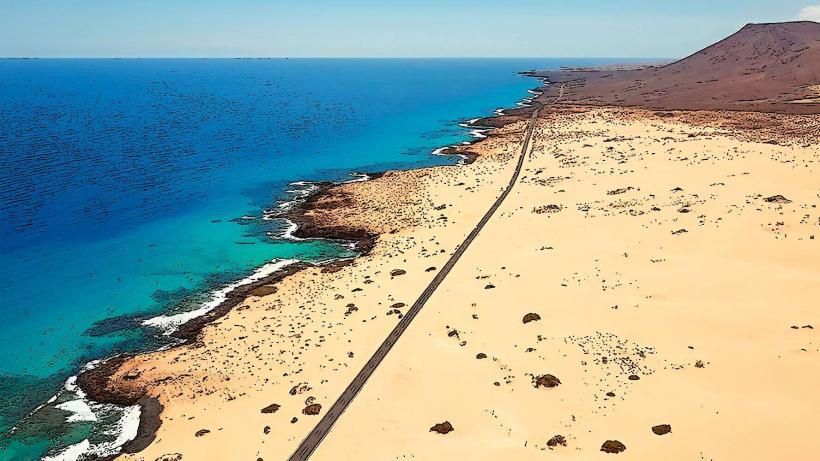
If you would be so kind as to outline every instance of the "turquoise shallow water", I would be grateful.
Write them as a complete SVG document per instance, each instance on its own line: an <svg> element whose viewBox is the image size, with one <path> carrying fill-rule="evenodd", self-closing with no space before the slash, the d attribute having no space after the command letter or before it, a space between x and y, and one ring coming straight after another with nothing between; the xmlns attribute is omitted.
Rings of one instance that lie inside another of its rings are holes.
<svg viewBox="0 0 820 461"><path fill-rule="evenodd" d="M304 60L0 60L0 243L0 434L0 459L32 459L87 439L100 445L114 437L99 428L121 416L98 411L94 422L77 416L72 405L54 406L77 398L63 384L86 362L119 352L156 348L166 341L158 331L140 326L140 320L165 313L198 308L218 288L244 277L263 264L276 259L324 260L353 254L340 242L283 240L285 222L260 220L263 210L293 198L293 180L348 180L351 172L414 167L455 162L450 158L429 155L435 148L468 140L468 131L457 124L464 119L487 115L498 107L510 107L538 83L514 74L527 69L598 63L602 60L517 59L513 60ZM58 400L31 415L31 411L59 392Z"/></svg>

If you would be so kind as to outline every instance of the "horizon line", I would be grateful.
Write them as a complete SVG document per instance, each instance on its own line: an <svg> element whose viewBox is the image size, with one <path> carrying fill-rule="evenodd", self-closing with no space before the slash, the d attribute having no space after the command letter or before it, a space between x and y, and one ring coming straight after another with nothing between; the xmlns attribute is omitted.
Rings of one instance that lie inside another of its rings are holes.
<svg viewBox="0 0 820 461"><path fill-rule="evenodd" d="M445 59L615 59L638 60L660 60L677 59L669 57L640 56L636 57L622 56L201 56L76 56L0 56L0 60L85 60L104 59L115 60L165 59L206 60L210 59L219 60L310 60L356 59L365 60L390 59L398 60Z"/></svg>

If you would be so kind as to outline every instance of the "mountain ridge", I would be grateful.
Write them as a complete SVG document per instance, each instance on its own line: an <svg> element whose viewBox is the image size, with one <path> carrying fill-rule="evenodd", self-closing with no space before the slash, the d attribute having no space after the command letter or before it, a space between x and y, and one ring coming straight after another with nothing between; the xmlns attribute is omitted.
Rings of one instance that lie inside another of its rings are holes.
<svg viewBox="0 0 820 461"><path fill-rule="evenodd" d="M561 99L562 103L597 105L620 105L672 110L693 110L700 109L723 110L745 110L769 112L811 114L820 112L820 23L809 21L795 21L780 23L749 23L735 33L684 58L665 65L625 70L590 69L586 70L565 70L533 73L554 83L565 83L565 92ZM545 92L544 98L555 97L554 88Z"/></svg>

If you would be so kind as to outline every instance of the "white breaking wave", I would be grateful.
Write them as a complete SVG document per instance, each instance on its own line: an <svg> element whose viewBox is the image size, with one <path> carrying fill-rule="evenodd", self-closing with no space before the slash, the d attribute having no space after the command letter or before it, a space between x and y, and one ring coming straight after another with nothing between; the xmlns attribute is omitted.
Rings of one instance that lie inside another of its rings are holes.
<svg viewBox="0 0 820 461"><path fill-rule="evenodd" d="M352 173L349 175L354 177L354 179L348 180L343 182L343 184L361 182L363 182L371 179L369 175L365 173Z"/></svg>
<svg viewBox="0 0 820 461"><path fill-rule="evenodd" d="M88 455L103 457L116 454L125 443L135 438L138 432L141 412L139 405L129 406L121 406L90 401L76 383L77 376L71 376L66 381L62 390L50 399L48 403L53 403L62 395L71 395L76 398L56 405L55 407L70 413L66 418L67 423L87 421L94 422L104 420L116 419L115 423L103 429L102 434L113 437L112 441L108 442L92 443L88 438L67 447L57 453L43 457L42 461L75 461L81 457ZM81 371L86 371L94 368L102 361L96 360L87 363Z"/></svg>
<svg viewBox="0 0 820 461"><path fill-rule="evenodd" d="M292 186L300 187L300 189L293 189L285 191L295 197L291 200L285 201L277 205L280 210L287 210L307 196L314 192L318 187L316 184L308 181L299 181L288 184Z"/></svg>
<svg viewBox="0 0 820 461"><path fill-rule="evenodd" d="M65 420L70 423L75 422L84 422L82 421L96 422L97 418L93 411L86 401L82 399L77 399L64 402L55 406L57 408L71 413Z"/></svg>
<svg viewBox="0 0 820 461"><path fill-rule="evenodd" d="M475 129L477 130L472 130L470 131L470 135L478 139L488 138L486 137L488 136L483 133L490 130L485 129L481 130L479 129Z"/></svg>
<svg viewBox="0 0 820 461"><path fill-rule="evenodd" d="M238 287L249 284L271 275L281 269L298 261L291 259L275 260L261 267L248 277L228 285L214 292L211 296L210 300L203 304L200 308L190 311L176 314L159 316L143 321L143 325L154 327L162 330L164 335L170 335L181 325L193 319L206 314L218 306L227 299L227 294Z"/></svg>
<svg viewBox="0 0 820 461"><path fill-rule="evenodd" d="M46 456L42 458L42 461L75 461L88 452L90 447L90 441L87 439L84 440L76 444L68 446L62 451L52 456Z"/></svg>
<svg viewBox="0 0 820 461"><path fill-rule="evenodd" d="M297 224L290 220L285 218L280 218L286 222L288 227L285 230L283 234L280 238L295 241L303 241L304 239L294 236L293 234L298 228Z"/></svg>
<svg viewBox="0 0 820 461"><path fill-rule="evenodd" d="M138 432L141 411L139 406L120 407L115 405L102 404L90 403L99 413L112 412L122 412L118 422L103 432L107 435L114 436L114 441L92 444L89 439L85 439L78 443L69 446L53 455L43 457L41 461L74 461L87 456L103 457L117 454L125 443L135 438Z"/></svg>

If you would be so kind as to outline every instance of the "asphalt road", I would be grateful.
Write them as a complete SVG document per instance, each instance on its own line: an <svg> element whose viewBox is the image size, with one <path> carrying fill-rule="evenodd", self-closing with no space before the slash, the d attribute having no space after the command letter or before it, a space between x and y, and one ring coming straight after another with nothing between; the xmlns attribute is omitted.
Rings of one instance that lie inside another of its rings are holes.
<svg viewBox="0 0 820 461"><path fill-rule="evenodd" d="M301 443L288 461L306 461L318 446L388 353L466 250L510 193L520 174L535 126L535 121L541 108L534 111L529 121L526 133L515 170L507 186L478 223L441 269L373 355L311 432Z"/></svg>

